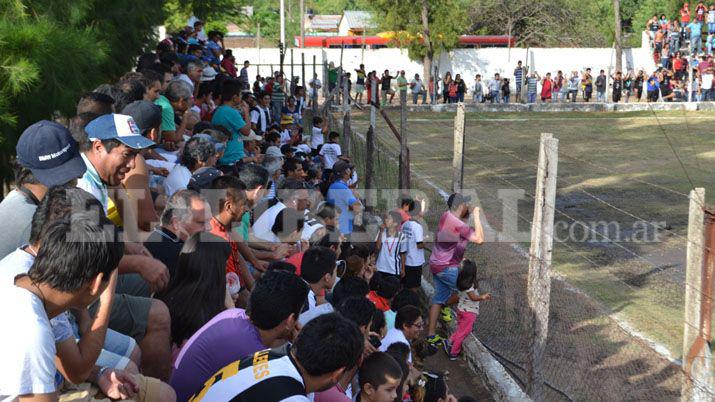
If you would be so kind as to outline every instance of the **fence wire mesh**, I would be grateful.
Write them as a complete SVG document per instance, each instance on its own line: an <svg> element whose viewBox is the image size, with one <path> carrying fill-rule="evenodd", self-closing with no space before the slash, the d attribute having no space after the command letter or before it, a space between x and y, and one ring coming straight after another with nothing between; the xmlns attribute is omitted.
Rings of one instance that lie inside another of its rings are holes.
<svg viewBox="0 0 715 402"><path fill-rule="evenodd" d="M525 389L529 337L527 291L528 253L540 132L551 132L560 142L549 324L545 361L546 400L674 400L680 398L682 377L683 323L689 192L692 184L706 188L706 194L715 194L715 185L706 168L715 140L702 135L715 121L715 117L697 113L678 112L653 114L468 114L465 133L464 188L476 195L493 232L514 234L511 241L492 241L469 249L468 256L476 260L483 276L481 291L492 293L492 301L482 303L474 333ZM431 184L447 191L451 186L452 143L454 113L410 112L407 126L413 176L420 178L414 185L430 190ZM378 115L375 168L378 188L397 188L399 143ZM363 136L369 124L368 113L352 115L356 133L351 151L356 162L365 161ZM445 205L434 190L431 209L425 218L433 231ZM399 111L389 110L389 117L399 122Z"/></svg>

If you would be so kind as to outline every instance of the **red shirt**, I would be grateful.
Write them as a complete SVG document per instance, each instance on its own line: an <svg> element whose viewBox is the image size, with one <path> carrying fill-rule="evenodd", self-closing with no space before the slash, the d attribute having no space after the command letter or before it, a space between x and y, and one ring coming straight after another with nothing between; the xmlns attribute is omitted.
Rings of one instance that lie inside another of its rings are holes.
<svg viewBox="0 0 715 402"><path fill-rule="evenodd" d="M696 9L696 17L697 21L702 22L704 19L706 12L707 14L707 10L706 8L703 4L699 4Z"/></svg>
<svg viewBox="0 0 715 402"><path fill-rule="evenodd" d="M378 310L385 312L389 310L390 310L390 305L388 300L380 296L374 291L370 291L367 296L368 299L373 302Z"/></svg>
<svg viewBox="0 0 715 402"><path fill-rule="evenodd" d="M233 77L237 77L237 70L233 61L227 58L224 58L221 63L221 65L228 74Z"/></svg>
<svg viewBox="0 0 715 402"><path fill-rule="evenodd" d="M240 259L242 258L238 250L237 243L230 237L230 228L228 228L220 222L214 217L210 220L211 229L210 233L227 241L231 248L231 254L228 259L226 265L226 272L234 272L240 277L241 286L245 286L243 279L242 279L238 269Z"/></svg>
<svg viewBox="0 0 715 402"><path fill-rule="evenodd" d="M681 22L682 23L686 24L690 22L690 13L689 9L685 8L683 8L680 10Z"/></svg>
<svg viewBox="0 0 715 402"><path fill-rule="evenodd" d="M296 269L295 273L299 276L301 275L301 266L303 257L305 252L298 252L300 253L296 253L285 259L285 262L292 264Z"/></svg>

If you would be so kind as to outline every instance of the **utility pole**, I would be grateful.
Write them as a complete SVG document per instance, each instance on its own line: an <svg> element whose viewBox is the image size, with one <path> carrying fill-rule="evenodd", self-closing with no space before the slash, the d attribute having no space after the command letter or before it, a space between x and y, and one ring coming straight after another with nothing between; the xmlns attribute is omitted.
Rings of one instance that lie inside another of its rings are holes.
<svg viewBox="0 0 715 402"><path fill-rule="evenodd" d="M617 72L622 72L622 32L621 19L620 4L620 0L613 0L614 11L614 15L615 21L614 20L615 48L615 55L616 61L615 66Z"/></svg>
<svg viewBox="0 0 715 402"><path fill-rule="evenodd" d="M300 0L300 26L301 44L301 48L305 47L304 42L305 44L305 7L304 0Z"/></svg>

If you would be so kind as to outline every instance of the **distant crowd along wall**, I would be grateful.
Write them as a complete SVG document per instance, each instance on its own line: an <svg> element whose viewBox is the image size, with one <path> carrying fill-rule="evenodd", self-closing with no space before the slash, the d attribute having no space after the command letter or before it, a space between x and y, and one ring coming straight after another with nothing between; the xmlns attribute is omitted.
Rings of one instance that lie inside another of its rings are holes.
<svg viewBox="0 0 715 402"><path fill-rule="evenodd" d="M441 77L447 70L454 74L460 73L470 87L477 73L489 79L499 72L503 77L512 78L516 63L520 60L532 70L543 76L548 72L555 74L559 69L569 76L571 71L581 71L588 67L597 73L601 69L615 71L615 53L612 48L481 48L477 49L457 49L440 55L437 66ZM342 49L342 66L351 73L363 63L369 71L376 70L381 74L386 68L393 74L398 70L405 70L407 77L411 79L415 73L423 75L423 64L409 59L407 49L387 48L365 50L353 48ZM301 54L305 54L306 74L309 80L313 72L313 55L317 63L316 69L319 79L323 80L323 51L328 62L332 62L339 67L341 59L341 49L293 48L293 71L291 75L290 66L291 48L286 51L284 63L284 71L286 75L301 76ZM256 76L259 71L262 76L268 75L272 65L274 70L278 70L279 60L279 50L275 48L234 48L233 52L240 67L245 59L253 64L248 72L252 83ZM624 70L633 69L643 69L649 74L654 68L654 64L646 37L642 47L624 49L622 63Z"/></svg>

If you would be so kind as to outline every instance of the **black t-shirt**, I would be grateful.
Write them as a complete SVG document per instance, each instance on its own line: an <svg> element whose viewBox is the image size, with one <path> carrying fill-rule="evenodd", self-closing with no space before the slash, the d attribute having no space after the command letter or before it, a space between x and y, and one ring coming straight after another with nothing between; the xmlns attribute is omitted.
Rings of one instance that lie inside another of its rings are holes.
<svg viewBox="0 0 715 402"><path fill-rule="evenodd" d="M623 87L623 81L620 79L615 79L613 83L613 91L622 91Z"/></svg>
<svg viewBox="0 0 715 402"><path fill-rule="evenodd" d="M144 243L144 245L152 255L155 258L165 264L172 278L175 274L178 263L178 258L183 245L183 241L170 231L161 227L157 227L150 235Z"/></svg>
<svg viewBox="0 0 715 402"><path fill-rule="evenodd" d="M383 76L382 79L382 86L381 88L383 91L388 90L390 89L391 81L394 77L390 76Z"/></svg>

